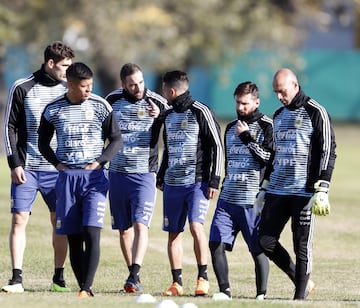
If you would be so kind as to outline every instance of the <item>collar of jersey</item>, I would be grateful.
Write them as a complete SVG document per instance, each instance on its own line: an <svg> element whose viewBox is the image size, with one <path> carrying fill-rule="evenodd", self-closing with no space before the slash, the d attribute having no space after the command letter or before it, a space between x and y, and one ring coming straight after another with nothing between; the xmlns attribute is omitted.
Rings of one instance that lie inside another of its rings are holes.
<svg viewBox="0 0 360 308"><path fill-rule="evenodd" d="M186 91L186 92L180 95L173 100L171 104L172 105L175 112L183 112L188 109L194 103L194 99L191 96L189 91Z"/></svg>
<svg viewBox="0 0 360 308"><path fill-rule="evenodd" d="M295 96L290 104L285 107L289 109L291 110L294 110L299 108L304 105L308 98L302 90L300 89L298 93Z"/></svg>
<svg viewBox="0 0 360 308"><path fill-rule="evenodd" d="M41 69L37 71L33 74L35 78L35 81L45 86L49 86L50 87L55 86L62 82L62 81L57 80L55 79L45 72L44 66L42 65Z"/></svg>
<svg viewBox="0 0 360 308"><path fill-rule="evenodd" d="M245 115L240 115L238 112L238 120L245 121L247 123L252 123L256 121L264 115L258 110L260 109L256 108L251 114Z"/></svg>

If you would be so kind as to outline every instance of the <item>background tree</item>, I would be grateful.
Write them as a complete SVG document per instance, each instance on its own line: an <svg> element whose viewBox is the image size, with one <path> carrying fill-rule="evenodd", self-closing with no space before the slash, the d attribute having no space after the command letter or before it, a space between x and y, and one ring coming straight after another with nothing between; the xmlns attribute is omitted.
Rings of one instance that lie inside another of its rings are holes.
<svg viewBox="0 0 360 308"><path fill-rule="evenodd" d="M0 2L0 116L2 120L3 118L4 112L5 98L7 94L6 92L3 71L4 73L5 59L5 54L6 50L7 42L15 43L19 41L20 37L20 33L17 29L21 21L21 18L18 18L13 10ZM0 152L3 152L3 141L0 144ZM0 120L0 125L2 122Z"/></svg>
<svg viewBox="0 0 360 308"><path fill-rule="evenodd" d="M147 71L151 71L160 77L165 70L178 68L185 70L194 65L207 65L211 63L223 63L225 69L227 63L232 63L232 58L253 47L281 50L283 55L300 43L303 37L303 32L299 25L304 16L313 6L311 0L260 0L256 1L248 0L209 0L205 1L189 0L155 0L151 1L129 0L26 0L2 0L0 6L0 100L1 122L7 94L4 88L4 54L7 47L15 47L26 49L29 55L27 68L30 72L38 68L43 59L43 49L52 40L63 40L76 50L76 61L84 61L93 68L97 76L96 80L104 94L119 86L119 70L122 64L129 62L139 63Z"/></svg>
<svg viewBox="0 0 360 308"><path fill-rule="evenodd" d="M136 0L119 1L115 0L71 0L55 1L29 0L25 3L19 0L6 0L2 7L17 16L21 16L13 30L20 39L22 45L27 47L32 56L35 68L42 59L42 50L50 40L62 39L77 50L76 60L87 61L94 69L99 77L102 89L106 93L118 85L118 73L121 65L126 62L137 62L146 69L161 74L165 69L180 68L185 70L191 65L203 65L220 61L225 62L252 47L275 48L285 50L296 47L303 37L302 30L297 26L312 2L307 0L265 1L210 0L206 1L185 0L181 1L169 0L140 1Z"/></svg>

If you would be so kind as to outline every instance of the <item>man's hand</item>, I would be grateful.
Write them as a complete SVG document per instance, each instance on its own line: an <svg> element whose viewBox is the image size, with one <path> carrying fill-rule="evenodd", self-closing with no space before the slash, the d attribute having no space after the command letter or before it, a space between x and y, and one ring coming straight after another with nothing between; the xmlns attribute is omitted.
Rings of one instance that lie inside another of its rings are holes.
<svg viewBox="0 0 360 308"><path fill-rule="evenodd" d="M218 192L218 189L213 188L209 187L208 186L207 195L208 199L212 199L215 198Z"/></svg>
<svg viewBox="0 0 360 308"><path fill-rule="evenodd" d="M165 190L164 189L164 182L162 178L156 178L156 188L160 190L161 191Z"/></svg>
<svg viewBox="0 0 360 308"><path fill-rule="evenodd" d="M254 203L253 210L255 215L258 216L262 211L264 206L265 200L266 191L269 184L269 181L267 180L263 180L263 182L258 193L257 194L256 199Z"/></svg>
<svg viewBox="0 0 360 308"><path fill-rule="evenodd" d="M238 137L242 132L249 130L248 124L244 121L242 121L238 120L235 128L235 133Z"/></svg>
<svg viewBox="0 0 360 308"><path fill-rule="evenodd" d="M60 163L59 162L56 166L56 168L58 171L67 170L69 169L66 164Z"/></svg>
<svg viewBox="0 0 360 308"><path fill-rule="evenodd" d="M321 216L325 216L330 214L330 204L328 198L328 193L330 185L331 184L327 181L319 180L314 184L315 192L313 196L311 198L308 204L308 207L311 208L313 214Z"/></svg>
<svg viewBox="0 0 360 308"><path fill-rule="evenodd" d="M13 183L18 184L24 184L26 181L26 177L25 172L22 166L19 166L11 170L11 179Z"/></svg>
<svg viewBox="0 0 360 308"><path fill-rule="evenodd" d="M88 164L83 168L86 170L95 170L100 169L101 165L96 161L93 162Z"/></svg>
<svg viewBox="0 0 360 308"><path fill-rule="evenodd" d="M156 183L156 188L160 190L161 191L163 191L164 187L163 188L163 184L159 184L161 183L157 184Z"/></svg>
<svg viewBox="0 0 360 308"><path fill-rule="evenodd" d="M157 118L159 116L160 112L160 108L149 98L148 97L147 101L149 105L146 107L150 116L154 118Z"/></svg>

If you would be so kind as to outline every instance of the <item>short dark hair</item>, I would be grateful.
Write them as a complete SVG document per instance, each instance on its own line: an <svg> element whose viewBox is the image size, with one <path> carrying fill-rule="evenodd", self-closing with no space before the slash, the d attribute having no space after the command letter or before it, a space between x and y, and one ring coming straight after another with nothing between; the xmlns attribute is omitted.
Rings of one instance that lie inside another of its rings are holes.
<svg viewBox="0 0 360 308"><path fill-rule="evenodd" d="M139 65L132 63L127 63L123 65L120 71L120 78L122 82L125 82L127 76L129 76L137 72L138 71L142 72L142 71Z"/></svg>
<svg viewBox="0 0 360 308"><path fill-rule="evenodd" d="M54 41L54 42L47 46L45 50L44 51L44 59L45 63L51 59L56 63L66 58L70 58L71 59L75 57L75 53L74 52L71 48L60 41Z"/></svg>
<svg viewBox="0 0 360 308"><path fill-rule="evenodd" d="M255 97L258 98L259 98L259 92L258 88L256 84L250 81L245 81L247 82L240 83L236 88L233 94L234 96L239 95L243 95L250 94Z"/></svg>
<svg viewBox="0 0 360 308"><path fill-rule="evenodd" d="M66 76L68 80L80 80L89 79L93 78L93 73L89 67L85 64L81 62L76 62L72 64L71 64L66 71Z"/></svg>
<svg viewBox="0 0 360 308"><path fill-rule="evenodd" d="M178 70L173 70L175 71L170 71L164 74L163 78L163 82L165 86L174 88L179 89L184 89L189 87L189 80L187 75L185 72Z"/></svg>

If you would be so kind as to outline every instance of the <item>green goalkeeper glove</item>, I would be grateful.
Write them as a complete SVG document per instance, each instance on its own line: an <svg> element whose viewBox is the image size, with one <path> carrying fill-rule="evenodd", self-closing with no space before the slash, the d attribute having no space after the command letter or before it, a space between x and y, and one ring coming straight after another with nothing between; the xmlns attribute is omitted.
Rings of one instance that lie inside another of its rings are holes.
<svg viewBox="0 0 360 308"><path fill-rule="evenodd" d="M266 191L269 184L269 181L267 180L263 180L262 184L259 191L256 196L256 199L254 203L253 209L254 213L256 216L260 215L261 212L264 206L265 200Z"/></svg>
<svg viewBox="0 0 360 308"><path fill-rule="evenodd" d="M328 193L330 185L329 181L319 180L314 184L315 192L308 204L308 206L312 208L311 209L313 214L321 216L325 216L330 214L330 205L328 197Z"/></svg>

